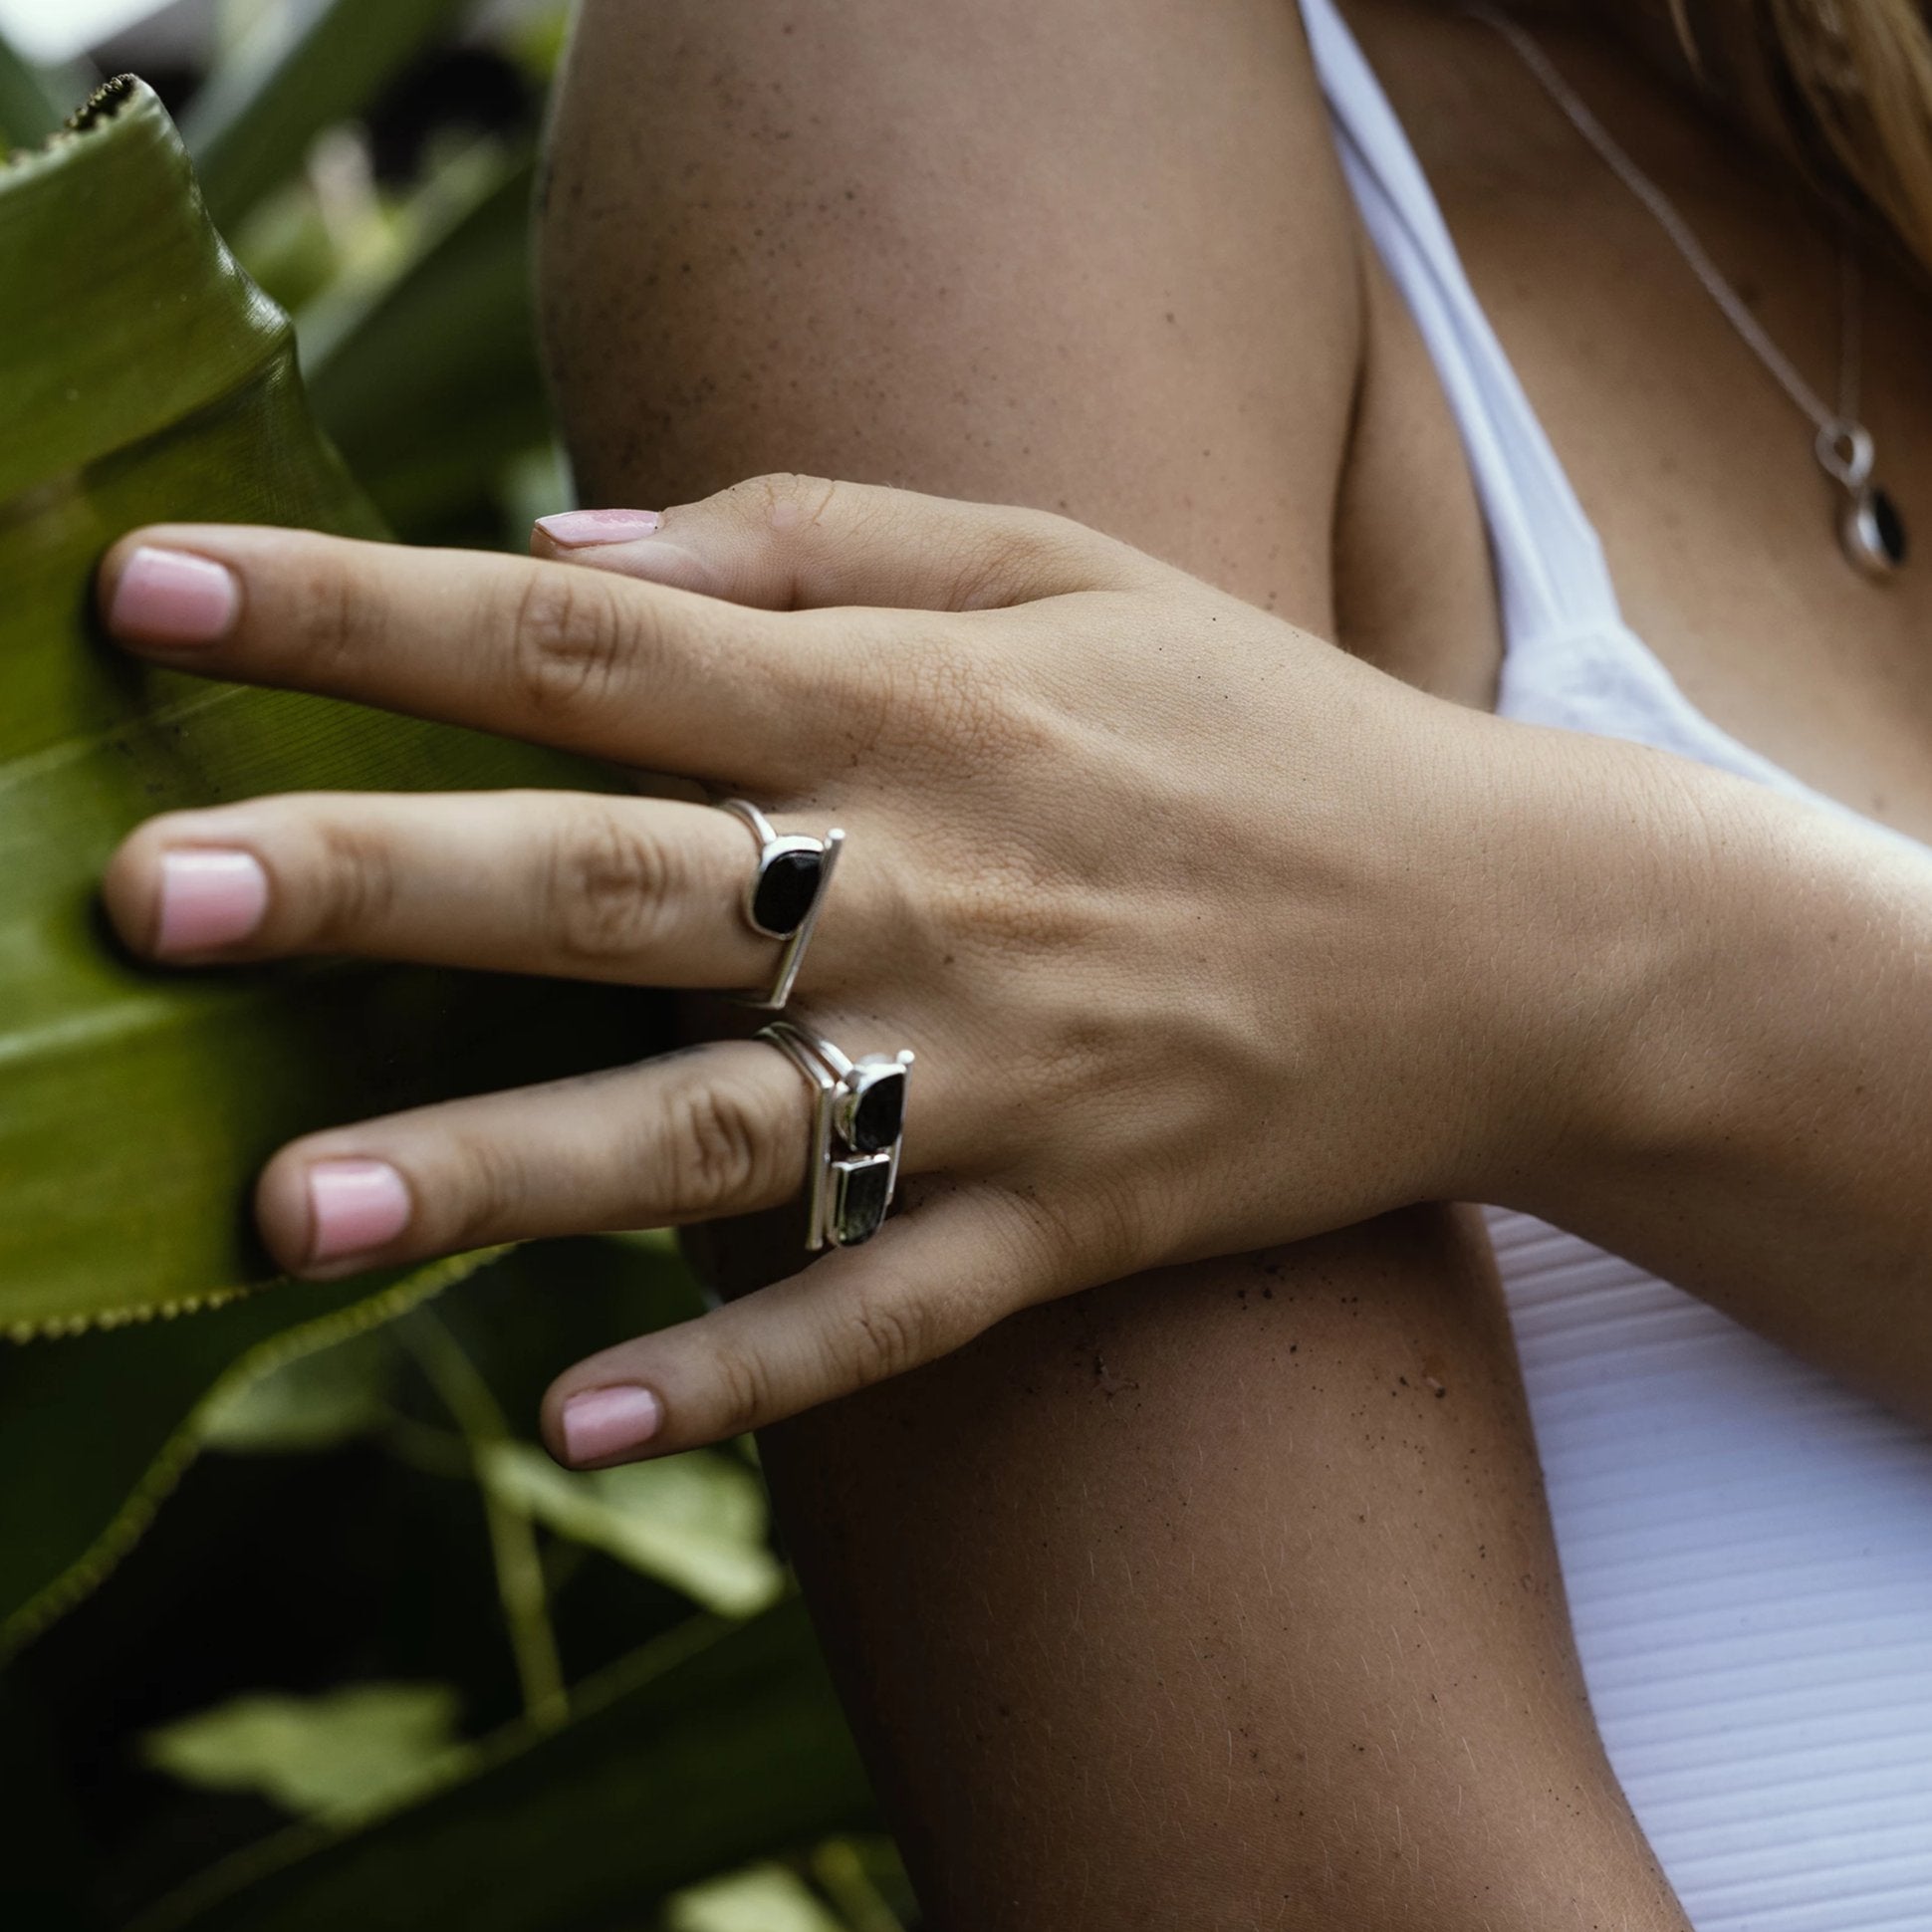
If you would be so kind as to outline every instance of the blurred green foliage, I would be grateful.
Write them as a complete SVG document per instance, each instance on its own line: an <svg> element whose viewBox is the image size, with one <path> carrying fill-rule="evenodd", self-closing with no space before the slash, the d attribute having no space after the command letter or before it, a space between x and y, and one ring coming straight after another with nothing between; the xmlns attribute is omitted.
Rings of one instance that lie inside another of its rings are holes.
<svg viewBox="0 0 1932 1932"><path fill-rule="evenodd" d="M0 1363L0 1914L28 1931L469 1927L480 1932L902 1932L915 1913L772 1536L749 1446L585 1477L556 1470L528 1434L544 1382L583 1352L697 1312L697 1290L667 1239L613 1236L470 1258L395 1283L279 1290L178 1319L6 1344ZM250 274L293 313L311 403L361 487L404 540L521 545L531 511L564 503L568 473L550 437L532 329L527 220L541 99L564 32L560 6L528 7L485 34L457 0L260 0L228 8L229 42L181 115L209 201ZM464 58L518 79L523 112L429 126L413 169L377 169L372 128L460 39ZM0 148L38 143L76 104L72 77L44 74L0 44ZM17 321L37 298L15 282L4 300Z"/></svg>

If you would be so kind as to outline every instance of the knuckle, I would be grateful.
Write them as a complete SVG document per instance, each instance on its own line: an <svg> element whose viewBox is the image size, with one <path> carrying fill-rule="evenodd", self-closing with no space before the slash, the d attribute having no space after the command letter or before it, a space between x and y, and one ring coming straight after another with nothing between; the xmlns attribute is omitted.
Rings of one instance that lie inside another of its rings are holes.
<svg viewBox="0 0 1932 1932"><path fill-rule="evenodd" d="M1040 876L1025 862L996 862L988 858L971 867L956 862L949 876L934 869L935 881L925 892L924 911L949 941L972 948L976 954L1012 963L1023 959L1091 957L1109 928L1105 913L1079 884ZM1049 1017L1057 1024L1063 1017L1055 1010Z"/></svg>
<svg viewBox="0 0 1932 1932"><path fill-rule="evenodd" d="M306 901L307 918L301 919L311 943L347 945L369 937L387 923L395 898L397 882L393 856L382 837L371 828L325 822L315 828L314 848L306 877L296 885L297 917Z"/></svg>
<svg viewBox="0 0 1932 1932"><path fill-rule="evenodd" d="M840 1356L841 1380L851 1379L862 1386L895 1377L923 1363L939 1350L934 1345L934 1323L929 1305L901 1294L876 1293L859 1299L832 1340Z"/></svg>
<svg viewBox="0 0 1932 1932"><path fill-rule="evenodd" d="M560 565L537 569L525 580L512 614L510 652L515 695L541 717L595 705L615 687L628 655L631 631L612 586L602 574Z"/></svg>
<svg viewBox="0 0 1932 1932"><path fill-rule="evenodd" d="M707 1218L733 1208L759 1204L771 1190L777 1178L773 1139L751 1096L727 1085L695 1081L681 1086L670 1096L666 1107L664 1160L675 1209L680 1218Z"/></svg>
<svg viewBox="0 0 1932 1932"><path fill-rule="evenodd" d="M380 600L362 595L352 572L340 556L297 543L286 566L288 628L303 671L325 683L376 655L381 646L385 619Z"/></svg>
<svg viewBox="0 0 1932 1932"><path fill-rule="evenodd" d="M962 534L952 576L951 609L964 610L998 607L1038 596L1043 585L1083 583L1090 574L1091 534L1070 520L1045 513L1017 511L1002 514L997 521Z"/></svg>
<svg viewBox="0 0 1932 1932"><path fill-rule="evenodd" d="M712 1361L712 1381L716 1399L715 1432L720 1437L741 1435L754 1429L773 1417L773 1396L771 1376L766 1364L756 1354L735 1346L723 1346L717 1352Z"/></svg>
<svg viewBox="0 0 1932 1932"><path fill-rule="evenodd" d="M479 1134L465 1136L450 1146L446 1171L439 1181L434 1198L423 1203L424 1213L436 1226L437 1246L456 1252L482 1246L521 1233L525 1194L522 1170L514 1155L500 1142Z"/></svg>
<svg viewBox="0 0 1932 1932"><path fill-rule="evenodd" d="M1103 1230L1107 1247L1121 1245L1122 1226L1116 1216L1134 1211L1136 1204L1125 1190L1109 1190L1099 1213L1077 1211L1032 1191L1017 1192L1010 1196L1015 1269L1057 1289L1076 1284L1087 1271L1097 1233Z"/></svg>
<svg viewBox="0 0 1932 1932"><path fill-rule="evenodd" d="M1011 764L1036 737L1008 666L993 652L961 646L953 636L943 633L885 650L869 683L876 696L876 719L881 736L910 768L923 771L939 760L946 769L982 775Z"/></svg>
<svg viewBox="0 0 1932 1932"><path fill-rule="evenodd" d="M753 477L730 493L751 510L757 521L778 532L817 523L826 516L841 491L838 482L805 473L775 472Z"/></svg>
<svg viewBox="0 0 1932 1932"><path fill-rule="evenodd" d="M627 823L613 810L594 810L586 820L574 822L557 837L545 894L555 942L565 957L593 964L622 961L648 954L664 934L670 908L681 887L682 869L672 848L641 825Z"/></svg>

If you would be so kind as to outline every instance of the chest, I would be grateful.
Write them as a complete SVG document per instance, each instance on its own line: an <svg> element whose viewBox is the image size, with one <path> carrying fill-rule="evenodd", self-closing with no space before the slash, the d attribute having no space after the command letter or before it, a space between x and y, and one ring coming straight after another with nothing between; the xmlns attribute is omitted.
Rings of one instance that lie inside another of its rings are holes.
<svg viewBox="0 0 1932 1932"><path fill-rule="evenodd" d="M1593 153L1489 29L1430 11L1372 0L1350 16L1434 186L1472 284L1604 548L1625 616L1707 717L1812 786L1901 831L1932 840L1932 311L1921 294L1881 264L1867 271L1860 364L1862 413L1875 438L1882 477L1918 538L1918 552L1901 576L1875 587L1849 569L1835 542L1839 494L1811 458L1812 427L1734 330L1651 215ZM1659 182L1776 343L1827 401L1835 396L1840 356L1839 258L1829 229L1735 141L1613 53L1594 67L1551 43L1591 105ZM1382 472L1355 491L1348 581L1367 587L1401 582L1394 551L1436 548L1463 554L1483 544L1454 435L1363 436L1363 456ZM1386 654L1433 656L1436 684L1464 695L1492 684L1499 647L1492 602L1461 587L1440 603L1392 617L1362 599L1368 628L1415 627ZM1363 418L1445 417L1433 369L1398 301L1371 303L1371 379ZM1467 586L1466 567L1442 581Z"/></svg>

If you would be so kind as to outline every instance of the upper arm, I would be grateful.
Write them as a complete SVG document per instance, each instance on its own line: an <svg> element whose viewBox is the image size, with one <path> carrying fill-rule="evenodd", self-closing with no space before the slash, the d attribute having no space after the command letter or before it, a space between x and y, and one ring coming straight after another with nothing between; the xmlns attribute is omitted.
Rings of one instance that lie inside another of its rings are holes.
<svg viewBox="0 0 1932 1932"><path fill-rule="evenodd" d="M542 226L544 321L553 382L587 501L684 501L751 473L795 468L1063 511L1331 635L1330 530L1360 353L1358 242L1296 8L1282 0L981 0L968 8L873 0L803 9L785 0L588 0L560 87Z"/></svg>

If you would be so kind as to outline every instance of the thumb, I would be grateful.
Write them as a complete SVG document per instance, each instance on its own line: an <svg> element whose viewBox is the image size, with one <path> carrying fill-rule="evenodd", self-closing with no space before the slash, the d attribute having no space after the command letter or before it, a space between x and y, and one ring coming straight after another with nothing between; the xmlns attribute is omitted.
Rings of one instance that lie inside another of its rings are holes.
<svg viewBox="0 0 1932 1932"><path fill-rule="evenodd" d="M532 533L536 556L604 569L749 605L780 610L851 605L942 610L994 608L1082 591L1131 587L1163 569L1142 554L1065 518L1039 511L977 504L883 487L782 473L755 478L700 501L662 511L587 510L541 518Z"/></svg>

